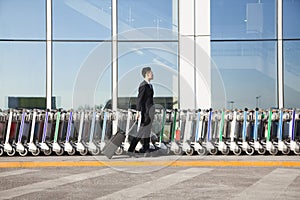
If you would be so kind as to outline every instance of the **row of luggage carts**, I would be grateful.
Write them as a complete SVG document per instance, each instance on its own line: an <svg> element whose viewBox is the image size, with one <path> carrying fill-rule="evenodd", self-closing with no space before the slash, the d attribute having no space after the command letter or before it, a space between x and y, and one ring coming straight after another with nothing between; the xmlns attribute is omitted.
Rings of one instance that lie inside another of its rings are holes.
<svg viewBox="0 0 300 200"><path fill-rule="evenodd" d="M279 153L286 155L292 153L300 156L300 110L294 109L271 109L265 110L261 109L249 110L214 110L210 109L202 110L175 110L157 109L153 120L152 127L150 149L159 154L192 155L196 154L203 155L230 154L239 155L268 154L275 155ZM140 122L135 120L137 112L131 109L114 111L110 110L87 110L83 111L63 110L18 110L11 109L0 112L0 155L14 156L17 152L20 156L26 156L30 152L33 156L42 155L73 155L77 154L84 155L99 155L103 152L108 141L118 132L122 132L126 136L121 146L116 150L115 154L120 155L127 152L132 137L136 135L140 126ZM137 146L135 151L141 151L143 139Z"/></svg>

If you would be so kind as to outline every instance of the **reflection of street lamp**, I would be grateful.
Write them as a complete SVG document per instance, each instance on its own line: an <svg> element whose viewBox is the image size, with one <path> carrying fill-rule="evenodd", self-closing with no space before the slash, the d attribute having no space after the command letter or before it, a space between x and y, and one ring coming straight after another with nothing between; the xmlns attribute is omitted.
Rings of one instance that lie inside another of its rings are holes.
<svg viewBox="0 0 300 200"><path fill-rule="evenodd" d="M256 108L259 108L259 100L261 96L261 95L257 96L256 97Z"/></svg>
<svg viewBox="0 0 300 200"><path fill-rule="evenodd" d="M159 31L159 25L161 21L162 23L162 20L157 17L155 18L157 19L152 21L156 22L156 26L157 38L159 38L158 29Z"/></svg>
<svg viewBox="0 0 300 200"><path fill-rule="evenodd" d="M236 102L232 101L228 101L228 103L229 103L231 108L229 109L233 110L233 104Z"/></svg>
<svg viewBox="0 0 300 200"><path fill-rule="evenodd" d="M132 17L132 11L130 6L129 9L129 14L128 21L130 25L134 20Z"/></svg>

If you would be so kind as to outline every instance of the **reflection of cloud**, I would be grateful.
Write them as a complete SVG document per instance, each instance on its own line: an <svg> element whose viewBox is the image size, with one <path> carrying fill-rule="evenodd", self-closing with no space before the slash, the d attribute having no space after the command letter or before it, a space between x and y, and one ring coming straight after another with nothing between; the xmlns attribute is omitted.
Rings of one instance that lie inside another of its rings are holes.
<svg viewBox="0 0 300 200"><path fill-rule="evenodd" d="M111 18L110 14L106 13L104 10L99 8L94 5L93 5L86 1L78 0L65 0L66 5L67 5L78 12L88 17L94 21L109 29L111 29Z"/></svg>
<svg viewBox="0 0 300 200"><path fill-rule="evenodd" d="M132 51L139 55L143 55L144 53L141 51L135 48L132 48Z"/></svg>

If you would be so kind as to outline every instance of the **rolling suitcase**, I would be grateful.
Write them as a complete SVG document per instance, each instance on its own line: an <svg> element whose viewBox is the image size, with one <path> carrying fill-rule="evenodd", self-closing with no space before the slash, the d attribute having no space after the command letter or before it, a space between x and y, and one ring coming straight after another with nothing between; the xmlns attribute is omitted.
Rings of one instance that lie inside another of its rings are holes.
<svg viewBox="0 0 300 200"><path fill-rule="evenodd" d="M123 131L119 131L114 135L113 135L111 139L109 141L105 146L102 153L108 158L111 159L115 152L121 145L124 142L125 138L125 133Z"/></svg>

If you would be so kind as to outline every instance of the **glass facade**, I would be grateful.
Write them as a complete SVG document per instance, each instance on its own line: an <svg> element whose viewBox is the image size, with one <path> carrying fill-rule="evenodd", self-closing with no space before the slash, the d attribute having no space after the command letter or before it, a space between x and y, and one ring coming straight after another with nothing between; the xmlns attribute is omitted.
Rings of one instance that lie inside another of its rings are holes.
<svg viewBox="0 0 300 200"><path fill-rule="evenodd" d="M300 98L300 91L298 86L300 83L299 79L300 75L300 11L299 13L300 7L300 1L294 0L284 0L283 3L283 49L284 49L283 53L283 57L284 63L283 62L284 70L284 99L285 107L290 107L294 108L300 106L299 100Z"/></svg>
<svg viewBox="0 0 300 200"><path fill-rule="evenodd" d="M0 0L0 39L19 39L23 40L27 39L32 40L42 39L46 39L46 9L45 0Z"/></svg>
<svg viewBox="0 0 300 200"><path fill-rule="evenodd" d="M177 0L151 0L153 1L145 0L118 0L118 39L123 40L177 40L178 24L178 17ZM173 32L169 30L175 30Z"/></svg>
<svg viewBox="0 0 300 200"><path fill-rule="evenodd" d="M134 98L138 95L137 90L139 85L143 80L141 72L142 67L147 66L151 66L154 76L152 83L155 93L155 97L166 98L175 100L178 99L178 51L177 53L178 46L178 42L159 42L161 43L153 42L120 42L118 48L119 52L118 69L118 96L123 98L125 97L129 97L128 101L130 101L130 98ZM120 102L119 107L124 107L124 102Z"/></svg>
<svg viewBox="0 0 300 200"><path fill-rule="evenodd" d="M214 77L219 76L222 80L224 87L227 107L244 108L244 107L253 108L258 106L264 108L273 107L277 107L277 53L276 0L243 0L239 1L231 0L211 0L211 55L215 68L212 72L212 102L219 102L214 99L220 91L214 87ZM211 105L215 108L223 105Z"/></svg>
<svg viewBox="0 0 300 200"><path fill-rule="evenodd" d="M0 83L1 87L0 92L0 108L8 108L8 104L12 107L17 107L18 102L9 102L9 98L18 98L37 97L45 99L46 95L46 41L46 28L45 0L30 0L26 1L18 0L8 0L6 1L0 1L0 75L1 73Z"/></svg>
<svg viewBox="0 0 300 200"><path fill-rule="evenodd" d="M56 40L106 40L111 39L111 0L95 0L75 1L69 0L65 1L59 0L52 0L53 4L53 39Z"/></svg>
<svg viewBox="0 0 300 200"><path fill-rule="evenodd" d="M149 65L153 68L154 76L155 96L160 97L166 97L176 99L182 98L178 89L180 84L179 77L183 70L180 66L179 58L181 45L178 32L187 32L180 30L180 23L190 23L185 21L179 21L180 10L178 0L112 0L52 0L51 25L52 29L51 36L51 67L47 61L47 11L46 0L0 0L0 71L1 75L0 108L5 109L9 107L9 97L34 97L46 99L46 87L51 86L54 107L71 108L100 108L110 103L112 98L113 90L112 86L116 84L118 90L117 94L119 98L136 97L138 85L142 79L140 71L143 66ZM279 57L278 42L282 40L278 34L278 0L210 0L210 54L213 65L211 69L212 99L212 108L232 107L239 108L252 108L259 107L263 108L278 107L279 91L278 62ZM300 91L298 87L300 71L300 0L282 0L282 22L284 107L299 107ZM225 93L226 103L218 101L219 93ZM197 37L195 28L194 35L189 33L185 36ZM113 52L117 52L117 59L113 60ZM116 2L116 8L112 8L112 2ZM47 74L47 68L51 69L51 75ZM112 15L114 9L116 9L116 16ZM48 82L46 77L50 77L52 82ZM117 37L113 37L113 33L117 33ZM114 74L113 66L117 67ZM194 25L198 22L196 18ZM201 27L196 29L201 31Z"/></svg>

